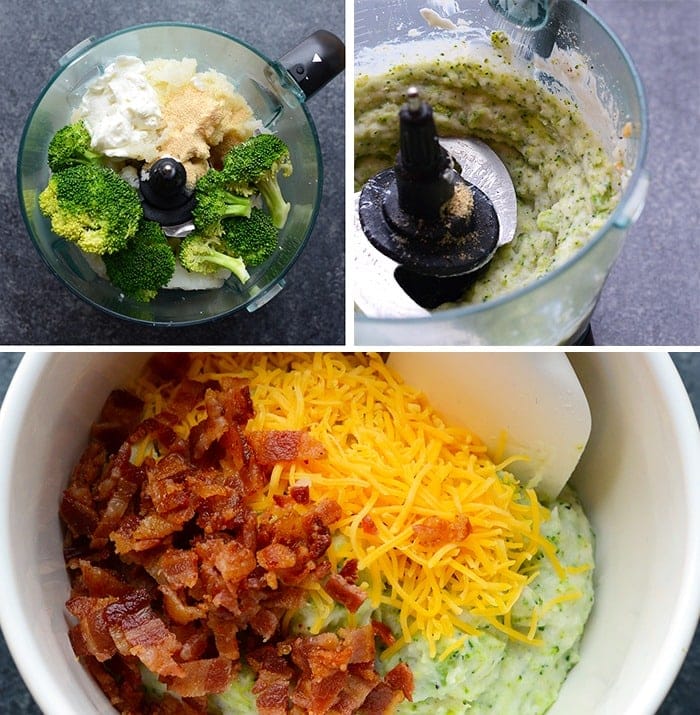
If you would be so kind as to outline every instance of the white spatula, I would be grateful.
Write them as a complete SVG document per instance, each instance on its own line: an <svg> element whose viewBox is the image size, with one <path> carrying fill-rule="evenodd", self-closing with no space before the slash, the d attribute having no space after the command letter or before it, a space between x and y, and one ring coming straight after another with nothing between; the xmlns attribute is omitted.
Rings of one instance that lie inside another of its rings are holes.
<svg viewBox="0 0 700 715"><path fill-rule="evenodd" d="M503 458L517 454L529 456L529 461L515 461L508 468L523 484L534 487L541 497L556 497L569 479L589 438L591 426L590 410L581 385L565 353L419 353L397 352L389 355L388 364L400 373L406 383L423 391L431 403L446 421L467 428L482 439L492 454L499 449L505 432L505 450L500 452Z"/></svg>

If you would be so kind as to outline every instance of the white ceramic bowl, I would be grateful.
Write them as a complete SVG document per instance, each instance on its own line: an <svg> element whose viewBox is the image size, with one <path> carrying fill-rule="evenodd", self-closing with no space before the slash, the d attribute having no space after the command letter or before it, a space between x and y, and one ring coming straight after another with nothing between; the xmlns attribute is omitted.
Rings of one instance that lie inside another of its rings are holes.
<svg viewBox="0 0 700 715"><path fill-rule="evenodd" d="M700 611L700 441L697 424L686 394L669 357L663 354L605 353L576 353L571 357L589 399L593 421L591 440L573 478L597 533L597 601L584 636L581 661L571 673L550 715L652 715L669 689L687 651ZM79 715L115 712L75 658L68 640L63 605L69 591L61 549L62 536L57 514L59 495L84 444L87 431L108 392L142 362L146 355L130 353L34 353L23 359L0 412L0 585L0 613L3 632L25 682L46 715Z"/></svg>

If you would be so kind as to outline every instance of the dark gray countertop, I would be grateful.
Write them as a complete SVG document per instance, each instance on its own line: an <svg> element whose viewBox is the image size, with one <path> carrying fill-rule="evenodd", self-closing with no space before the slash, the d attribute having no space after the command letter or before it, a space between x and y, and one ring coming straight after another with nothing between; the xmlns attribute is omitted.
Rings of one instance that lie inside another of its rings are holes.
<svg viewBox="0 0 700 715"><path fill-rule="evenodd" d="M267 57L278 58L313 31L323 27L344 39L344 3L340 0L309 0L297 5L264 0L217 3L170 0L166 3L105 0L67 4L54 0L30 6L3 0L0 35L0 165L5 168L0 174L0 284L4 287L0 308L0 344L112 344L119 345L152 344L341 344L345 343L344 264L344 74L336 78L307 104L319 134L325 170L324 192L317 223L304 252L287 275L287 287L269 303L250 315L245 311L210 324L176 329L161 329L131 324L104 314L78 299L50 272L34 248L21 217L16 194L15 169L21 133L33 103L58 66L58 58L88 36L101 37L116 30L141 23L167 20L199 24L222 30L258 48Z"/></svg>
<svg viewBox="0 0 700 715"><path fill-rule="evenodd" d="M643 213L628 235L622 252L611 272L592 320L593 334L598 345L700 345L700 236L700 172L698 167L700 112L700 45L697 40L700 29L700 2L693 0L588 0L588 4L616 33L632 57L644 84L648 105L650 132L647 166L652 183Z"/></svg>
<svg viewBox="0 0 700 715"><path fill-rule="evenodd" d="M700 701L700 627L696 634L685 662L672 688L657 715L696 715ZM1 634L0 635L0 715L40 715L40 711L34 703L23 683L13 663ZM671 354L689 393L696 413L700 418L700 352ZM0 353L0 403L21 356L17 353ZM509 712L497 715L511 715Z"/></svg>

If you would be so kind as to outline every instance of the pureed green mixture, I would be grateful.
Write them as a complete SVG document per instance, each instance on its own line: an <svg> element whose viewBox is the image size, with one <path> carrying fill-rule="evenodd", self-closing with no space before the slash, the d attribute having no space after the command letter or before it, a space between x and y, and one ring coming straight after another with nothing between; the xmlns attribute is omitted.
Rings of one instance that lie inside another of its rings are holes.
<svg viewBox="0 0 700 715"><path fill-rule="evenodd" d="M563 263L583 247L604 224L619 200L621 165L614 162L587 123L575 101L561 92L556 94L534 79L531 64L525 72L503 32L491 33L491 45L471 43L454 35L445 35L438 43L424 42L425 56L418 54L417 43L407 45L402 59L394 47L385 53L382 48L372 50L368 72L362 64L355 74L355 181L358 188L374 173L393 164L398 146L397 115L409 86L417 86L425 100L432 105L440 137L474 137L485 141L496 151L510 172L517 193L518 213L516 235L511 244L501 247L485 273L463 296L466 303L483 302L532 282ZM585 70L574 63L565 69L574 78Z"/></svg>

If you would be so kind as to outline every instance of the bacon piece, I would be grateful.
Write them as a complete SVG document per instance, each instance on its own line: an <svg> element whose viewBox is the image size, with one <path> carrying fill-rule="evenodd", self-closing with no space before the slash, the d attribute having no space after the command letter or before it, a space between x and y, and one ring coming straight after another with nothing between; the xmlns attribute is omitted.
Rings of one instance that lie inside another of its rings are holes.
<svg viewBox="0 0 700 715"><path fill-rule="evenodd" d="M291 699L294 704L301 708L303 712L324 714L328 712L334 704L345 687L348 677L346 672L339 670L320 680L303 679L292 694Z"/></svg>
<svg viewBox="0 0 700 715"><path fill-rule="evenodd" d="M367 625L359 628L341 629L340 634L343 641L344 645L348 650L348 664L369 663L373 663L376 652L374 642L374 634L371 625Z"/></svg>
<svg viewBox="0 0 700 715"><path fill-rule="evenodd" d="M116 452L140 420L143 409L143 401L126 390L118 389L111 392L104 404L98 419L92 426L90 432L91 438L103 444L109 454Z"/></svg>
<svg viewBox="0 0 700 715"><path fill-rule="evenodd" d="M147 418L138 425L129 436L127 440L127 444L134 445L147 438L158 443L163 451L175 452L181 454L186 454L188 450L188 446L186 442L180 438L174 430L172 426L177 424L178 420L176 415L164 412L160 412L156 417Z"/></svg>
<svg viewBox="0 0 700 715"><path fill-rule="evenodd" d="M171 630L175 633L182 645L179 655L180 661L190 661L202 659L209 648L210 634L206 628L202 628L200 624L194 624L181 627L171 626ZM238 656L234 659L237 660Z"/></svg>
<svg viewBox="0 0 700 715"><path fill-rule="evenodd" d="M191 359L188 353L177 352L175 353L158 353L149 358L144 370L158 385L173 381L179 382L185 377L191 366Z"/></svg>
<svg viewBox="0 0 700 715"><path fill-rule="evenodd" d="M298 503L303 505L309 504L310 500L309 485L295 485L290 488L290 495L293 500Z"/></svg>
<svg viewBox="0 0 700 715"><path fill-rule="evenodd" d="M385 675L385 682L394 690L401 691L406 700L412 701L414 682L413 673L406 664L402 662L397 665Z"/></svg>
<svg viewBox="0 0 700 715"><path fill-rule="evenodd" d="M333 706L331 711L332 715L352 715L357 712L364 702L367 696L380 680L374 668L373 664L364 664L360 667L353 665L349 665L344 687Z"/></svg>
<svg viewBox="0 0 700 715"><path fill-rule="evenodd" d="M144 479L144 470L131 464L129 460L130 448L126 442L119 450L111 469L111 478L116 480L114 490L92 535L91 548L96 549L104 547L107 543L109 535L118 525L130 506L132 499L139 489Z"/></svg>
<svg viewBox="0 0 700 715"><path fill-rule="evenodd" d="M287 715L288 711L289 693L293 672L285 658L272 646L265 646L256 649L248 655L248 662L256 673L256 681L251 691L256 695L256 706L260 715Z"/></svg>
<svg viewBox="0 0 700 715"><path fill-rule="evenodd" d="M227 541L220 538L213 538L197 544L194 548L204 563L215 566L226 583L233 585L240 583L256 566L255 556L251 551L234 540Z"/></svg>
<svg viewBox="0 0 700 715"><path fill-rule="evenodd" d="M84 660L90 673L99 685L110 701L119 712L134 715L144 712L144 691L140 672L135 659L123 659L116 656L103 664L93 658L89 657Z"/></svg>
<svg viewBox="0 0 700 715"><path fill-rule="evenodd" d="M323 445L304 431L288 430L270 430L268 431L251 431L247 433L247 437L255 453L257 461L264 466L271 466L279 462L286 462L324 459L327 454Z"/></svg>
<svg viewBox="0 0 700 715"><path fill-rule="evenodd" d="M103 662L111 658L118 651L110 632L108 623L105 617L105 608L118 600L114 597L99 598L78 596L68 600L66 604L67 610L78 619L78 624L70 629L70 639L77 656L90 655L95 657L99 662Z"/></svg>
<svg viewBox="0 0 700 715"><path fill-rule="evenodd" d="M175 693L184 697L203 697L211 694L224 692L229 686L234 675L234 671L230 660L222 657L211 658L181 663L182 675L169 680L169 687Z"/></svg>
<svg viewBox="0 0 700 715"><path fill-rule="evenodd" d="M351 613L355 613L363 602L367 599L367 595L363 589L349 582L340 574L332 574L324 586L324 590L337 602L346 607Z"/></svg>
<svg viewBox="0 0 700 715"><path fill-rule="evenodd" d="M199 559L195 551L188 549L181 549L168 548L145 564L148 573L160 584L175 589L187 587L191 588L196 584L198 577L198 569Z"/></svg>
<svg viewBox="0 0 700 715"><path fill-rule="evenodd" d="M360 523L360 526L363 531L368 534L375 535L378 533L378 529L372 517L369 514L364 516Z"/></svg>
<svg viewBox="0 0 700 715"><path fill-rule="evenodd" d="M98 524L100 517L94 505L90 491L87 486L71 485L63 493L59 509L60 516L66 526L74 536L91 536Z"/></svg>
<svg viewBox="0 0 700 715"><path fill-rule="evenodd" d="M206 610L204 607L195 605L188 605L185 601L184 593L175 590L165 585L160 585L159 589L163 597L163 606L166 613L171 620L175 623L183 625L202 618L206 617Z"/></svg>
<svg viewBox="0 0 700 715"><path fill-rule="evenodd" d="M142 496L149 498L156 512L169 520L183 523L193 517L200 502L200 497L189 489L189 478L198 471L192 468L179 453L170 453L158 461L145 467L147 480Z"/></svg>
<svg viewBox="0 0 700 715"><path fill-rule="evenodd" d="M450 543L458 543L465 540L470 534L472 529L469 519L466 515L459 514L453 521L448 521L440 517L432 516L427 517L424 521L413 525L412 529L419 543L432 547L438 547Z"/></svg>
<svg viewBox="0 0 700 715"><path fill-rule="evenodd" d="M332 675L338 670L347 667L349 655L349 649L345 649L338 635L330 631L312 636L296 638L292 643L292 658L306 676L315 681L319 681Z"/></svg>
<svg viewBox="0 0 700 715"><path fill-rule="evenodd" d="M121 554L144 551L159 546L166 537L179 530L182 525L160 517L154 513L148 513L142 518L135 515L131 515L123 518L118 528L109 535L115 546L116 553Z"/></svg>
<svg viewBox="0 0 700 715"><path fill-rule="evenodd" d="M354 558L352 559L348 559L343 565L339 573L345 580L351 583L356 583L358 576L358 560Z"/></svg>
<svg viewBox="0 0 700 715"><path fill-rule="evenodd" d="M403 700L403 695L401 691L392 689L388 684L380 681L371 691L366 698L361 707L361 712L365 715L387 715L394 712L395 707Z"/></svg>
<svg viewBox="0 0 700 715"><path fill-rule="evenodd" d="M281 543L272 543L257 552L256 556L258 564L265 569L269 571L278 571L291 568L296 565L296 556L294 551L289 547Z"/></svg>
<svg viewBox="0 0 700 715"><path fill-rule="evenodd" d="M209 712L206 698L186 698L180 699L166 693L158 702L148 703L145 710L143 711L143 715L205 715ZM136 710L127 715L141 715L141 711Z"/></svg>
<svg viewBox="0 0 700 715"><path fill-rule="evenodd" d="M163 621L159 619L150 606L151 596L146 590L139 590L121 598L115 602L104 607L104 617L118 651L123 655L132 655L138 657L148 669L159 675L183 676L185 671L173 658L181 646L174 634L167 629Z"/></svg>
<svg viewBox="0 0 700 715"><path fill-rule="evenodd" d="M395 638L390 628L385 624L379 621L373 620L372 619L371 624L374 635L380 639L385 646L390 646L395 642Z"/></svg>
<svg viewBox="0 0 700 715"><path fill-rule="evenodd" d="M219 655L228 658L233 661L238 661L240 655L237 636L238 628L236 621L232 615L223 609L208 612L207 624L213 634Z"/></svg>
<svg viewBox="0 0 700 715"><path fill-rule="evenodd" d="M127 583L113 570L96 566L86 559L79 559L73 564L68 565L81 571L82 586L87 590L87 595L100 598L110 596L114 596L118 597L124 595L133 590L133 586L131 586Z"/></svg>
<svg viewBox="0 0 700 715"><path fill-rule="evenodd" d="M203 399L207 390L216 387L216 383L211 381L205 382L184 378L179 383L173 394L166 404L166 410L175 414L181 419L188 415Z"/></svg>
<svg viewBox="0 0 700 715"><path fill-rule="evenodd" d="M190 431L190 450L194 460L198 460L205 456L208 450L226 434L229 430L237 425L245 425L254 413L248 385L243 380L230 381L228 388L223 391L207 390L204 397L204 401L207 417Z"/></svg>

